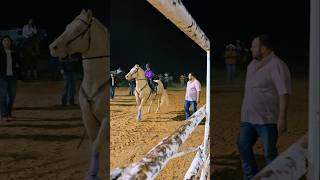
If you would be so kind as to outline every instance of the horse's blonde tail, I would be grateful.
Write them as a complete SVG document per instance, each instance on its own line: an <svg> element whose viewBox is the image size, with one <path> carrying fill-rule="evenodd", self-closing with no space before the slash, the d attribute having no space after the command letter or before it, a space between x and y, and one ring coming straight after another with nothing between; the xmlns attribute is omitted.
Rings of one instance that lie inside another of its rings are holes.
<svg viewBox="0 0 320 180"><path fill-rule="evenodd" d="M164 88L163 93L161 96L161 101L160 106L166 105L167 107L169 104L169 98L166 90Z"/></svg>

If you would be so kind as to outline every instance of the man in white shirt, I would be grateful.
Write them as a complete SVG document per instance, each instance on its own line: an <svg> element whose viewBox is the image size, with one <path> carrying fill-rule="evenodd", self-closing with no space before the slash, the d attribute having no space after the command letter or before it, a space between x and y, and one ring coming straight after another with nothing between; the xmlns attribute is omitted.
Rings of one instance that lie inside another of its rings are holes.
<svg viewBox="0 0 320 180"><path fill-rule="evenodd" d="M188 76L189 80L187 83L184 108L186 120L187 119L191 116L189 109L191 105L192 108L192 113L196 112L197 108L197 104L199 104L200 100L201 83L197 80L195 75L192 71Z"/></svg>

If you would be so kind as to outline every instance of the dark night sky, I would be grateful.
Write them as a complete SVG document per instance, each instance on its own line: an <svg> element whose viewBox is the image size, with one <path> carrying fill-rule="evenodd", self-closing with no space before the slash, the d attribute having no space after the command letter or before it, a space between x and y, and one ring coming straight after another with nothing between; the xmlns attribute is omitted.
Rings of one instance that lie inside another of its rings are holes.
<svg viewBox="0 0 320 180"><path fill-rule="evenodd" d="M17 27L22 28L25 23L26 23L31 16L33 18L38 28L43 28L47 29L50 35L59 35L65 30L65 26L69 23L78 15L79 15L82 9L92 9L93 15L99 19L103 23L109 27L109 0L82 0L64 1L60 0L52 1L41 1L37 0L23 1L13 1L7 1L5 7L3 4L1 9L0 14L1 29L15 28Z"/></svg>
<svg viewBox="0 0 320 180"><path fill-rule="evenodd" d="M83 9L92 9L95 17L102 21L111 31L111 64L113 70L119 66L126 71L137 63L143 66L148 62L152 63L153 70L157 73L163 73L167 71L173 74L183 72L194 71L204 77L205 71L206 55L203 50L176 27L145 0L100 0L46 1L31 0L33 1L9 1L0 12L1 29L6 29L12 27L22 27L29 17L33 17L38 27L47 29L51 35L57 35L64 31L66 25ZM238 39L245 42L249 45L254 36L261 33L272 33L278 41L279 48L276 52L287 62L292 69L307 68L308 39L309 35L309 1L278 1L274 0L264 1L257 1L249 0L245 1L233 0L226 1L204 0L183 0L184 4L203 30L211 40L213 67L222 66L223 62L221 55L226 44L233 43Z"/></svg>
<svg viewBox="0 0 320 180"><path fill-rule="evenodd" d="M223 61L221 54L226 44L233 43L238 39L245 42L249 46L253 37L258 34L265 33L273 35L276 40L278 46L276 53L287 62L290 68L298 70L298 67L306 69L307 61L309 29L309 2L301 1L278 1L274 0L266 1L245 1L231 0L227 1L191 0L182 0L185 6L211 41L213 55L212 60L214 66L221 66ZM159 73L167 71L172 73L177 72L195 71L202 76L205 76L206 56L203 50L198 46L146 1L118 0L111 0L111 47L112 57L111 64L113 68L121 67L126 70L132 67L136 62L144 66L146 62L150 62L153 66L153 70Z"/></svg>

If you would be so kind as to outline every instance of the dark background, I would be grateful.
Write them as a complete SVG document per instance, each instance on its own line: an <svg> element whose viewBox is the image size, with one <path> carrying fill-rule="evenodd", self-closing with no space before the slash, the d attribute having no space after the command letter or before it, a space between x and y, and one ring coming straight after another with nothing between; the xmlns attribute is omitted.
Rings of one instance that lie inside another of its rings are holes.
<svg viewBox="0 0 320 180"><path fill-rule="evenodd" d="M66 25L72 21L77 15L79 15L82 9L91 9L93 12L93 16L99 19L103 23L108 27L110 23L109 8L110 7L109 0L90 0L64 1L60 0L54 1L45 1L32 0L28 1L6 1L6 3L1 5L0 16L0 30L7 30L13 28L21 28L27 23L29 18L33 18L34 22L38 29L41 28L46 29L48 33L47 43L52 42L54 37L60 35L65 29Z"/></svg>
<svg viewBox="0 0 320 180"><path fill-rule="evenodd" d="M60 0L54 1L43 1L31 0L29 1L7 1L6 4L1 6L0 17L1 29L20 27L27 23L29 18L33 18L35 23L38 28L44 28L55 35L60 33L64 30L66 25L72 21L77 15L79 15L82 9L92 9L93 15L99 19L103 23L109 27L109 4L108 0L90 0L64 1Z"/></svg>
<svg viewBox="0 0 320 180"><path fill-rule="evenodd" d="M241 40L249 49L253 37L262 33L266 33L273 36L277 47L275 51L289 66L290 70L294 73L306 73L308 69L309 17L309 1L278 1L274 0L266 1L247 1L231 0L227 1L191 0L182 1L188 10L211 41L212 67L224 69L222 54L226 45L230 43L235 44L236 40ZM196 71L204 81L206 66L206 53L151 5L146 1L139 0L135 1L131 0L111 0L111 45L112 59L111 64L113 69L120 67L125 70L129 70L133 65L137 63L144 67L147 62L151 63L154 73L161 73L168 72L179 75L191 71Z"/></svg>
<svg viewBox="0 0 320 180"><path fill-rule="evenodd" d="M0 29L21 28L31 16L33 18L37 27L47 29L50 43L53 37L62 33L66 25L72 21L74 17L78 15L82 9L92 9L94 15L110 29L111 35L111 66L112 70L120 67L127 71L136 63L142 66L149 62L156 73L168 72L174 75L194 71L199 74L201 78L205 78L206 60L206 53L145 0L112 0L108 1L104 0L54 1L33 1L7 1L0 10ZM183 3L202 29L211 40L212 64L214 68L224 68L222 54L226 44L235 43L237 39L245 43L248 49L252 39L256 34L267 33L273 35L277 41L276 53L287 62L292 72L307 72L308 66L309 9L309 1L278 1L274 0L264 1L242 1L232 0L226 1L184 0Z"/></svg>

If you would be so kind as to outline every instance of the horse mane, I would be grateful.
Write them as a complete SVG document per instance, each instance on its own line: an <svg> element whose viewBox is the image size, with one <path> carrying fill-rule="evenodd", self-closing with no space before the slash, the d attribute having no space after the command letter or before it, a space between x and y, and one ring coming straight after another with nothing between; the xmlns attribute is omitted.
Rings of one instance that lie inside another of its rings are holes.
<svg viewBox="0 0 320 180"><path fill-rule="evenodd" d="M93 17L92 16L92 20L98 24L103 30L104 28L105 33L109 36L109 31L104 24L100 22L97 18Z"/></svg>

